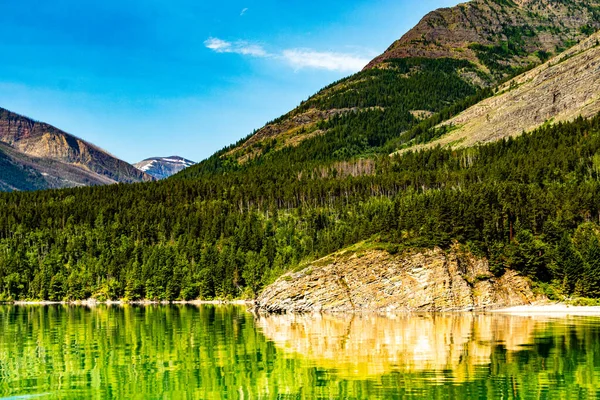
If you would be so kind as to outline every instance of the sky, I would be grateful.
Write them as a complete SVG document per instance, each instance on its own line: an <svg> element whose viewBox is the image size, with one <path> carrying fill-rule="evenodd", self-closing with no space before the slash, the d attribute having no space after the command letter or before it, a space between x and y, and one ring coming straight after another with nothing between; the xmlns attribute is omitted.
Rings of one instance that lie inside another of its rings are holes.
<svg viewBox="0 0 600 400"><path fill-rule="evenodd" d="M358 71L412 27L430 10L458 4L458 0L302 0L237 0L219 1L197 0L115 0L93 1L71 0L0 0L0 107L46 122L97 145L132 164L148 157L179 155L198 162L290 110L328 84Z"/></svg>

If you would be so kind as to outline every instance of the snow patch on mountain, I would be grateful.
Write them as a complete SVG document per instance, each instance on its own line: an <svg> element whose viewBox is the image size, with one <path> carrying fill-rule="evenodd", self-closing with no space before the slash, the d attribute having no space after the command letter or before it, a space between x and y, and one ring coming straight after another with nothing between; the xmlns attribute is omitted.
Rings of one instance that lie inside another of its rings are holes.
<svg viewBox="0 0 600 400"><path fill-rule="evenodd" d="M163 179L171 176L195 164L193 161L177 156L171 156L169 157L157 157L149 158L135 164L133 165L138 169L151 175L158 179Z"/></svg>

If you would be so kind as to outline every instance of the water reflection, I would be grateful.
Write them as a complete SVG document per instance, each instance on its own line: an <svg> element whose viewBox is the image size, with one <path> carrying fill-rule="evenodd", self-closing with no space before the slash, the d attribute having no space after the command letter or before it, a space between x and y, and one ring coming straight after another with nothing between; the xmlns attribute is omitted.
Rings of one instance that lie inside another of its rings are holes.
<svg viewBox="0 0 600 400"><path fill-rule="evenodd" d="M596 318L549 318L463 314L378 316L255 316L238 307L191 306L105 307L24 307L0 306L0 398L25 398L35 396L54 399L100 398L131 399L350 399L453 398L504 399L598 398L600 377L600 320Z"/></svg>
<svg viewBox="0 0 600 400"><path fill-rule="evenodd" d="M559 356L566 348L584 346L586 341L596 340L600 319L592 317L575 317L553 318L545 316L516 316L465 313L467 314L438 314L382 316L374 315L279 315L260 316L257 323L266 337L271 340L290 357L304 357L320 368L335 370L340 376L351 379L371 378L396 372L408 374L420 374L427 372L426 379L432 381L462 383L488 376L490 367L501 355L503 364L520 364L524 357L535 356ZM596 350L600 343L593 343ZM599 371L594 370L595 377Z"/></svg>

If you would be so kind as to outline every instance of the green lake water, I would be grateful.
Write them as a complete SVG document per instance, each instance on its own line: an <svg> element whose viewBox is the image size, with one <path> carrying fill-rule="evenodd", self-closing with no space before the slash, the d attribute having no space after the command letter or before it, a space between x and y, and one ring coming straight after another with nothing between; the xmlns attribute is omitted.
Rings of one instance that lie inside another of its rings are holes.
<svg viewBox="0 0 600 400"><path fill-rule="evenodd" d="M600 392L600 317L575 317L513 316L481 314L314 316L255 316L240 306L98 306L93 308L69 306L0 306L0 398L21 399L343 399L392 399L396 398L437 399L598 399Z"/></svg>

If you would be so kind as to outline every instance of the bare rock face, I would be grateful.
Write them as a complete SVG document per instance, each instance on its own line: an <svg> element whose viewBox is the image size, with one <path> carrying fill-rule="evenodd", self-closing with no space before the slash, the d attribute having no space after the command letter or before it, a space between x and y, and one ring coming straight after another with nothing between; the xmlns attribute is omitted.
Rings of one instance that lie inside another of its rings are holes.
<svg viewBox="0 0 600 400"><path fill-rule="evenodd" d="M462 252L457 246L447 253L438 249L399 255L392 255L385 251L373 250L359 255L355 254L343 260L332 258L323 266L310 266L299 272L288 273L264 290L257 302L258 309L267 312L332 312L375 311L387 312L398 311L465 311L528 304L537 300L527 280L510 270L500 277L496 277L490 272L487 261Z"/></svg>
<svg viewBox="0 0 600 400"><path fill-rule="evenodd" d="M477 52L470 45L496 46L502 42L508 42L521 48L524 52L517 52L503 62L511 66L522 66L536 60L533 52L540 51L554 53L559 48L564 47L587 36L585 27L592 29L600 27L597 15L597 8L600 4L597 0L577 0L566 2L550 0L524 0L508 1L475 0L450 8L442 8L427 14L417 25L389 47L384 53L373 60L367 65L366 69L378 67L388 59L415 57L438 58L448 57L468 60L479 63Z"/></svg>

